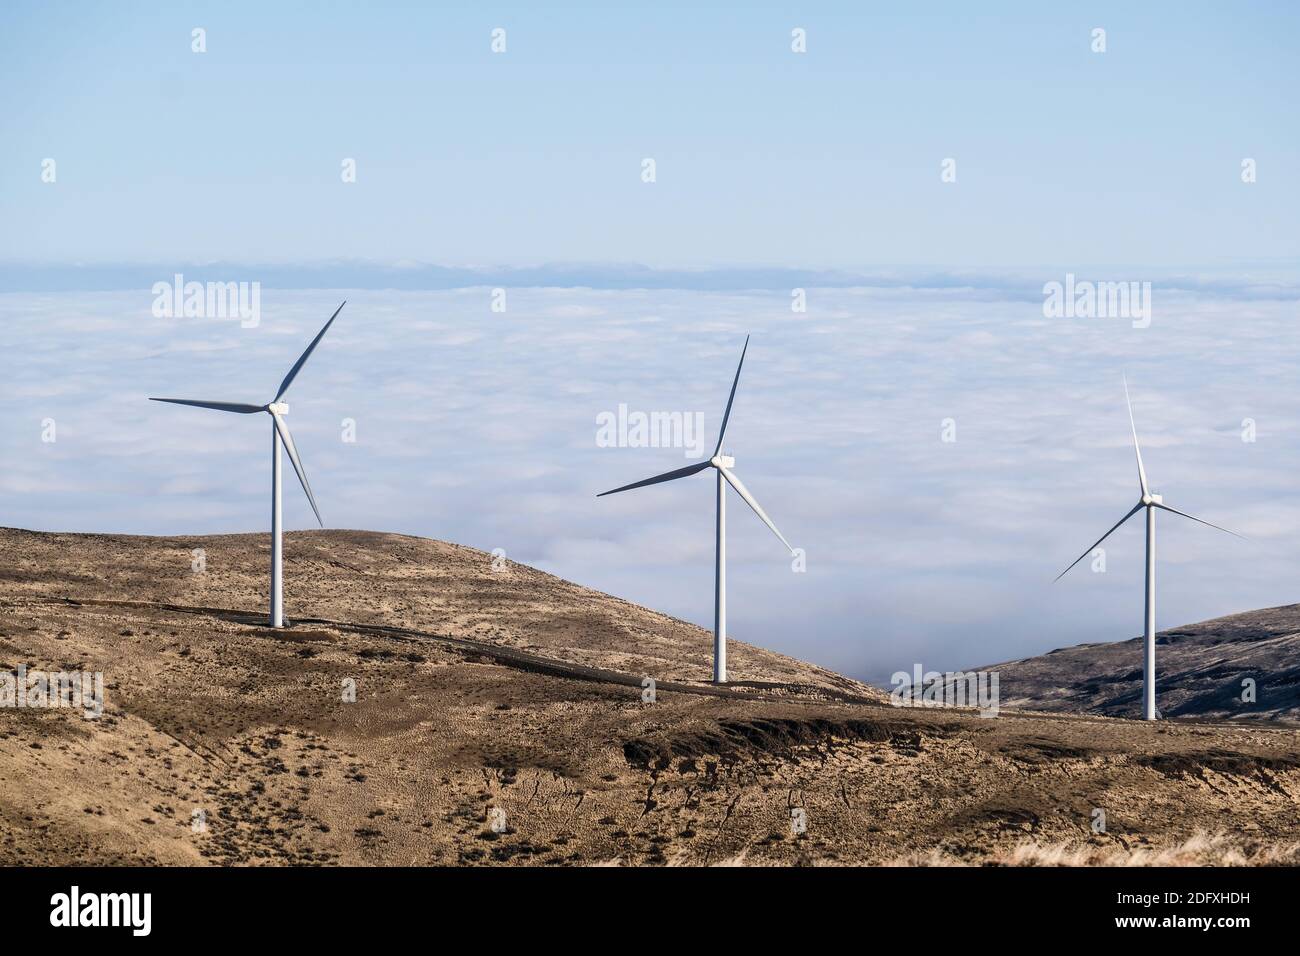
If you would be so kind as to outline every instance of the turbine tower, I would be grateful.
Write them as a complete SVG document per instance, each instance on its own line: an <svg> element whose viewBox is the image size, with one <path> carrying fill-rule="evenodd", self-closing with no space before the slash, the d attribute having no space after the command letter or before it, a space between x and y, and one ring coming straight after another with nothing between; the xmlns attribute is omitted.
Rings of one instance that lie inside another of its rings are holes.
<svg viewBox="0 0 1300 956"><path fill-rule="evenodd" d="M728 483L793 554L793 549L733 471L735 461L733 457L721 454L722 445L749 339L747 335L733 382L713 455L707 460L601 493L598 497L690 476L710 468L716 469L716 543L715 568L714 670L714 682L727 683L726 633L726 566L725 517L726 487Z"/></svg>
<svg viewBox="0 0 1300 956"><path fill-rule="evenodd" d="M1150 492L1139 446L1126 378L1124 386L1136 456L1141 497L1131 510L1062 572L1055 580L1059 580L1139 510L1146 509L1146 556L1143 691L1143 720L1157 720L1155 685L1156 678L1155 663L1155 582L1156 560L1155 523L1157 510L1164 510L1209 526L1237 537L1243 537L1235 532L1165 505L1161 496Z"/></svg>
<svg viewBox="0 0 1300 956"><path fill-rule="evenodd" d="M269 625L275 628L283 627L282 570L282 537L281 444L285 448L318 522L324 525L292 437L283 418L289 412L289 406L281 400L304 365L346 303L344 301L298 359L285 377L272 401L264 405L211 401L164 398L149 398L153 401L200 407L241 414L268 413L272 422L272 454L271 575Z"/></svg>

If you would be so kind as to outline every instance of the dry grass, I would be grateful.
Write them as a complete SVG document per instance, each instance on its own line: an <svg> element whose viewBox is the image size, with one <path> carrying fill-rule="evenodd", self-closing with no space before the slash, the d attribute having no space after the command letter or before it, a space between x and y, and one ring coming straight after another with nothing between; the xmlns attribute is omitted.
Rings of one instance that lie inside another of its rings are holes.
<svg viewBox="0 0 1300 956"><path fill-rule="evenodd" d="M1040 844L1025 842L981 860L976 865L1071 867L1090 866L1121 867L1166 866L1275 866L1300 864L1300 843L1277 844L1243 839L1238 835L1197 832L1182 842L1168 846L1103 846L1074 842ZM936 849L896 857L887 865L902 866L965 866L974 864Z"/></svg>
<svg viewBox="0 0 1300 956"><path fill-rule="evenodd" d="M1066 841L1047 844L1024 842L974 861L949 854L938 847L889 859L883 866L927 867L1007 866L1032 867L1300 866L1300 843L1268 843L1260 841L1243 841L1238 834L1196 832L1179 844L1161 847L1098 846ZM773 860L753 859L745 852L706 864L711 867L783 866ZM671 867L689 867L703 865L689 853L681 852L670 857L664 865ZM599 867L645 865L617 857L592 864ZM836 865L814 860L814 866Z"/></svg>
<svg viewBox="0 0 1300 956"><path fill-rule="evenodd" d="M884 866L927 867L1002 866L1027 867L1295 866L1300 864L1300 843L1273 844L1257 841L1243 841L1239 835L1198 832L1176 845L1149 847L1099 846L1073 842L1042 844L1025 842L974 861L947 853L937 847L887 860ZM712 867L777 866L771 860L753 860L743 853L711 863ZM683 852L667 860L668 867L698 866L700 861ZM628 865L620 857L595 865L602 866ZM823 860L813 865L826 865Z"/></svg>

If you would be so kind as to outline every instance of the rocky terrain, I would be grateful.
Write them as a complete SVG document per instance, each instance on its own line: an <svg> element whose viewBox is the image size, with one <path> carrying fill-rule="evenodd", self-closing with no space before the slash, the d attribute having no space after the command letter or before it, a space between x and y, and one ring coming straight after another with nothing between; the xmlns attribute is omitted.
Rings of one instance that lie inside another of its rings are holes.
<svg viewBox="0 0 1300 956"><path fill-rule="evenodd" d="M492 555L451 544L387 534L331 531L290 534L286 541L286 630L264 627L267 535L169 539L2 531L0 535L0 670L102 671L106 706L97 719L70 708L0 708L0 864L427 864L450 865L1300 862L1300 763L1295 729L1265 723L1176 720L1153 725L1127 719L1003 712L991 720L969 711L891 708L882 693L822 669L736 642L730 659L736 686L708 684L711 637L701 629L512 563L494 571Z"/></svg>
<svg viewBox="0 0 1300 956"><path fill-rule="evenodd" d="M1300 721L1300 604L1242 613L1158 632L1156 640L1158 710L1166 718L1199 718L1259 721ZM1142 688L1142 637L1122 642L1089 644L1058 649L1039 657L993 665L981 669L999 672L1002 704L1052 712L1134 717L1140 715Z"/></svg>

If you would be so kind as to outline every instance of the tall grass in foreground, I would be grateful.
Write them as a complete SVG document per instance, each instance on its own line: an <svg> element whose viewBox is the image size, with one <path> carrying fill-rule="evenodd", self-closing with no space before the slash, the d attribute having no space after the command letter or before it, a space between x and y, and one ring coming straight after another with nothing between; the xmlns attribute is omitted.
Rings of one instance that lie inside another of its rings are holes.
<svg viewBox="0 0 1300 956"><path fill-rule="evenodd" d="M978 858L951 855L938 848L901 855L884 861L883 866L921 866L926 867L971 866L1075 867L1094 866L1123 867L1163 866L1300 866L1300 843L1276 843L1244 838L1239 834L1197 832L1180 843L1161 847L1092 846L1071 841L1042 844L1023 842L1009 848L997 848ZM746 851L728 858L711 860L708 865L717 867L782 865L780 860L750 858ZM699 866L703 862L691 854L678 853L667 860L666 866ZM595 864L601 866L625 866L621 857ZM844 861L829 861L813 865L844 865Z"/></svg>
<svg viewBox="0 0 1300 956"><path fill-rule="evenodd" d="M1080 867L1085 866L1135 867L1148 866L1272 866L1300 864L1300 843L1280 844L1245 838L1238 834L1196 832L1181 843L1155 847L1094 846L1068 841L1043 844L1024 842L1008 849L995 849L986 857L975 860L955 857L937 849L901 856L889 861L888 865L915 866L960 866L975 865Z"/></svg>

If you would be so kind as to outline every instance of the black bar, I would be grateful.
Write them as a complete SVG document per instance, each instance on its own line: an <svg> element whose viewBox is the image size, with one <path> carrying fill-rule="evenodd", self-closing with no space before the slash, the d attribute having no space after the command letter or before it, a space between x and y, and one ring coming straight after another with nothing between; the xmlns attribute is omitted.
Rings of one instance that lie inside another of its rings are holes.
<svg viewBox="0 0 1300 956"><path fill-rule="evenodd" d="M1291 925L1291 870L1238 868L1126 869L935 868L931 869L535 868L505 867L473 869L104 868L0 870L6 924L16 940L39 934L115 937L136 943L132 927L51 926L52 898L77 886L82 903L89 894L149 893L149 940L216 943L277 940L334 943L433 928L445 933L464 931L499 939L537 937L554 941L601 932L628 939L697 928L747 936L789 926L809 935L898 933L897 939L974 939L1073 940L1102 936L1174 938L1193 933L1225 944L1256 928L1278 933ZM1247 925L1188 926L1186 920L1247 920ZM1154 926L1118 925L1124 919L1154 920Z"/></svg>

